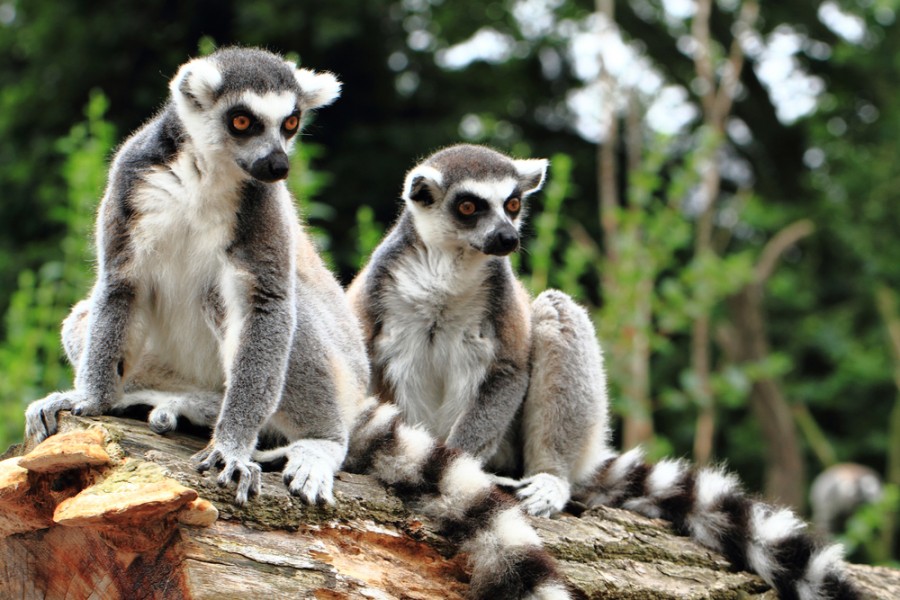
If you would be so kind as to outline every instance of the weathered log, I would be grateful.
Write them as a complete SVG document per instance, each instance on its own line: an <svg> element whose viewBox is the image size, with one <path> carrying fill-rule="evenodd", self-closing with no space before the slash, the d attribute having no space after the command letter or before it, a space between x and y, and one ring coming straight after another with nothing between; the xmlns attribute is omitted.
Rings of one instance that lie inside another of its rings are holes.
<svg viewBox="0 0 900 600"><path fill-rule="evenodd" d="M76 437L50 451L0 462L0 554L4 576L0 580L0 599L205 599L358 598L465 598L467 587L466 556L456 555L453 544L428 520L368 476L342 473L336 481L336 506L307 507L287 492L277 473L264 473L261 494L241 508L232 503L233 491L217 487L214 475L195 473L187 459L206 442L185 433L157 436L139 421L109 417L87 419L63 415L60 430ZM673 533L664 522L647 519L625 511L600 508L576 516L532 520L565 575L592 598L641 599L773 599L777 597L757 576L733 571L723 558ZM873 598L900 598L900 571L853 565L851 572ZM81 463L71 457L80 451Z"/></svg>

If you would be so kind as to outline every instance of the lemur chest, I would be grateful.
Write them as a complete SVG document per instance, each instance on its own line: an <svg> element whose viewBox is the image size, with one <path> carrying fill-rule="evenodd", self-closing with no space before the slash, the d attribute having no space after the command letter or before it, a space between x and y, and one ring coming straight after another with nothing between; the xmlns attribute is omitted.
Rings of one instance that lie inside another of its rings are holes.
<svg viewBox="0 0 900 600"><path fill-rule="evenodd" d="M146 339L145 350L186 378L204 385L221 385L223 379L220 355L220 341L215 326L223 321L221 291L230 270L226 250L234 235L235 217L234 204L225 194L235 195L234 190L217 189L216 185L202 185L192 166L175 163L171 169L159 169L146 176L135 197L137 215L131 242L134 275L139 287L140 310Z"/></svg>
<svg viewBox="0 0 900 600"><path fill-rule="evenodd" d="M374 368L380 368L393 391L395 400L409 421L423 424L439 438L444 439L461 413L473 403L497 351L493 326L488 317L488 292L478 280L477 273L461 272L442 265L430 265L411 260L402 263L393 274L392 284L384 290L381 332L375 342Z"/></svg>

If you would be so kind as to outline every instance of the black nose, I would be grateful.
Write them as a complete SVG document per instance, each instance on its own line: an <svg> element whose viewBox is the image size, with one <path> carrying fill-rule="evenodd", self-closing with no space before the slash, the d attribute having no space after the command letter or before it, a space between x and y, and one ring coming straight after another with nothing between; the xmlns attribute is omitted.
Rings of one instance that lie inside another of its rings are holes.
<svg viewBox="0 0 900 600"><path fill-rule="evenodd" d="M277 150L263 158L256 160L251 167L250 174L256 179L267 182L273 182L283 179L287 176L290 167L287 154L281 150Z"/></svg>
<svg viewBox="0 0 900 600"><path fill-rule="evenodd" d="M483 249L484 253L492 255L505 256L518 249L519 243L519 238L518 233L514 228L510 227L499 230L488 238Z"/></svg>

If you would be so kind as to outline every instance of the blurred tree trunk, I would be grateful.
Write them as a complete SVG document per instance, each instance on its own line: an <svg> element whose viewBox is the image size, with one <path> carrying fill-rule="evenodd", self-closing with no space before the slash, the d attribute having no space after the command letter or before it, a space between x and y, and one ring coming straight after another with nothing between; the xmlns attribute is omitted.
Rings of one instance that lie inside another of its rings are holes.
<svg viewBox="0 0 900 600"><path fill-rule="evenodd" d="M725 127L737 90L744 63L744 54L739 41L740 35L755 23L758 13L758 5L755 0L744 0L734 29L735 33L727 62L722 65L715 64L713 43L710 33L710 20L713 0L698 0L692 23L692 34L695 43L694 64L701 91L701 102L704 126L715 136L716 142L711 149L702 173L700 195L703 207L696 226L694 253L694 260L702 260L707 254L716 252L712 244L715 213L721 182L717 151L725 138ZM695 393L699 412L696 424L693 451L695 461L701 465L708 463L712 455L715 432L715 406L711 383L711 306L696 317L691 334L691 368L697 382ZM721 77L716 75L721 68Z"/></svg>
<svg viewBox="0 0 900 600"><path fill-rule="evenodd" d="M763 432L767 452L765 494L769 500L802 510L805 502L805 467L797 431L791 409L776 378L767 376L754 380L750 396L750 404ZM737 364L760 364L770 357L765 314L763 304L765 287L781 255L789 248L814 231L814 225L806 219L789 225L777 233L764 248L754 271L754 280L727 301L732 326L728 342L725 347L730 361Z"/></svg>
<svg viewBox="0 0 900 600"><path fill-rule="evenodd" d="M897 292L882 284L876 288L876 301L879 312L884 323L893 360L893 375L898 394L890 416L888 430L888 450L886 475L885 479L888 484L900 486L900 311L898 311L898 303ZM882 556L892 556L897 518L895 514L886 514L880 542Z"/></svg>
<svg viewBox="0 0 900 600"><path fill-rule="evenodd" d="M643 234L639 219L631 219L624 228L620 220L620 194L617 182L619 167L617 154L620 136L617 108L614 98L618 92L615 81L601 61L601 69L598 82L607 93L605 110L608 123L605 139L597 147L597 165L600 212L605 260L603 275L603 294L606 299L628 297L632 302L615 302L622 313L617 315L620 328L611 341L611 366L609 372L620 388L626 407L623 416L623 448L630 448L651 440L654 432L649 382L650 368L650 336L653 284L652 270L648 269L646 253L641 250ZM632 96L629 103L625 142L628 160L627 170L634 173L640 166L642 148L639 107ZM614 1L610 0L596 0L596 11L606 19L606 27L615 23ZM619 275L626 271L630 274L629 281L634 281L632 289L625 290L620 287ZM629 211L641 210L631 203L627 203Z"/></svg>

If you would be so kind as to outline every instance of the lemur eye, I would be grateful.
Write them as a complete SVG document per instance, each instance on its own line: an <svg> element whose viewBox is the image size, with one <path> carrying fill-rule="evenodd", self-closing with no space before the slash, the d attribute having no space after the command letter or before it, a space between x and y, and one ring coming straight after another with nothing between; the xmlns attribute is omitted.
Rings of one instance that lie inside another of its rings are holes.
<svg viewBox="0 0 900 600"><path fill-rule="evenodd" d="M521 200L517 197L512 197L507 200L505 204L506 210L511 213L517 213L521 208Z"/></svg>
<svg viewBox="0 0 900 600"><path fill-rule="evenodd" d="M249 115L243 114L238 114L232 117L231 126L236 131L242 132L248 130L252 124L252 120Z"/></svg>
<svg viewBox="0 0 900 600"><path fill-rule="evenodd" d="M471 216L476 212L477 208L474 202L466 200L462 202L458 205L457 209L459 213L465 216Z"/></svg>
<svg viewBox="0 0 900 600"><path fill-rule="evenodd" d="M291 132L295 131L298 128L300 120L298 115L289 115L284 121L282 126L286 131Z"/></svg>

